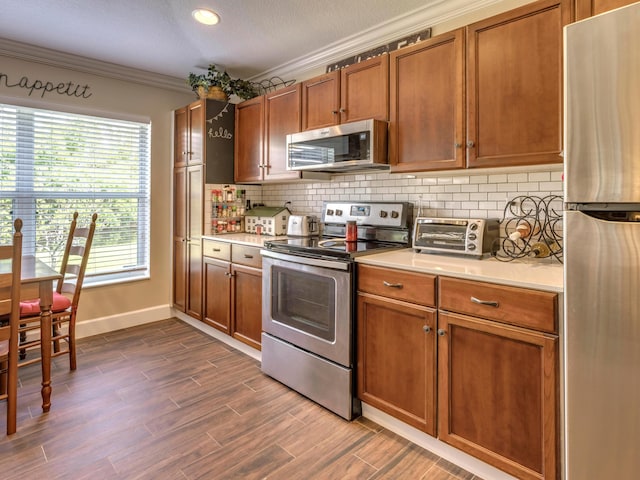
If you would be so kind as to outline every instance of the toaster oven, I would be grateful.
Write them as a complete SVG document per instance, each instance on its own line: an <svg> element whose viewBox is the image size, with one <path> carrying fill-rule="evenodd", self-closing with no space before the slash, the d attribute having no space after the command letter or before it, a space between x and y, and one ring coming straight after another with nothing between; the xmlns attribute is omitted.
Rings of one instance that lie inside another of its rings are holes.
<svg viewBox="0 0 640 480"><path fill-rule="evenodd" d="M478 257L480 258L491 253L494 243L499 237L500 226L498 219L473 219L426 217L417 217L415 221L412 246L416 252L456 254Z"/></svg>

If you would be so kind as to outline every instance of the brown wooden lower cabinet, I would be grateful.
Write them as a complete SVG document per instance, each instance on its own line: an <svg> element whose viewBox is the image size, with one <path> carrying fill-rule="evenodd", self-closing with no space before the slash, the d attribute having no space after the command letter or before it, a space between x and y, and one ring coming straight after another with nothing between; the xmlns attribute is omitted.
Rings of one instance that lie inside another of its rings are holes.
<svg viewBox="0 0 640 480"><path fill-rule="evenodd" d="M521 479L555 479L557 471L557 375L558 337L477 318L439 311L438 319L438 436L441 440Z"/></svg>
<svg viewBox="0 0 640 480"><path fill-rule="evenodd" d="M262 313L262 302L261 298L262 284L262 273L261 269L232 264L232 311L233 321L232 334L234 338L259 350L261 349Z"/></svg>
<svg viewBox="0 0 640 480"><path fill-rule="evenodd" d="M435 435L435 408L436 342L435 337L436 309L361 293L358 297L358 395L361 400L431 435Z"/></svg>
<svg viewBox="0 0 640 480"><path fill-rule="evenodd" d="M262 302L261 298L262 284L261 257L258 248L207 239L203 239L204 301L204 322L248 345L259 350L261 346L262 312Z"/></svg>
<svg viewBox="0 0 640 480"><path fill-rule="evenodd" d="M358 265L358 395L361 400L455 447L521 479L558 479L559 421L558 393L559 341L557 334L557 294L533 290L376 267Z"/></svg>

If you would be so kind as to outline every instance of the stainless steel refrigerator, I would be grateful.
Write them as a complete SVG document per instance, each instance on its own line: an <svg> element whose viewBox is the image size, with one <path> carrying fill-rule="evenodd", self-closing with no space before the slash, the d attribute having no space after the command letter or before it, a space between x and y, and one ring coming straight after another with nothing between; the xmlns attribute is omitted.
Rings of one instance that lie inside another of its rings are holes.
<svg viewBox="0 0 640 480"><path fill-rule="evenodd" d="M640 2L565 27L565 215L564 219L565 275L565 372L565 471L567 480L640 479Z"/></svg>

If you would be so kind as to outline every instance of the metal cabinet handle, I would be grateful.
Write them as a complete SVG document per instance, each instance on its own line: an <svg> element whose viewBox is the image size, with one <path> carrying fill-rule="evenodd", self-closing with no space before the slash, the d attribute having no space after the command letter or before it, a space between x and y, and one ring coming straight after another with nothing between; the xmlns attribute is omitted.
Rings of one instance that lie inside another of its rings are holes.
<svg viewBox="0 0 640 480"><path fill-rule="evenodd" d="M475 144L474 143L473 141L467 141L467 144L466 144L468 148L473 148Z"/></svg>
<svg viewBox="0 0 640 480"><path fill-rule="evenodd" d="M437 333L440 337L444 337L446 334L446 330L442 329L438 329L437 332Z"/></svg>
<svg viewBox="0 0 640 480"><path fill-rule="evenodd" d="M454 145L455 148L460 148L462 147L462 143L458 142L457 141Z"/></svg>
<svg viewBox="0 0 640 480"><path fill-rule="evenodd" d="M423 327L423 331L426 333L430 333L432 329L431 328L431 327L426 325L424 326Z"/></svg>
<svg viewBox="0 0 640 480"><path fill-rule="evenodd" d="M344 108L340 108L340 113L342 113L346 112L346 109Z"/></svg>
<svg viewBox="0 0 640 480"><path fill-rule="evenodd" d="M472 296L473 297L470 297L471 302L482 305L494 307L498 307L499 306L499 302L495 301L491 301L481 300L477 298Z"/></svg>
<svg viewBox="0 0 640 480"><path fill-rule="evenodd" d="M244 254L244 258L250 259L254 258L254 256L249 254Z"/></svg>
<svg viewBox="0 0 640 480"><path fill-rule="evenodd" d="M212 251L216 252L220 252L222 250L219 248L212 248Z"/></svg>
<svg viewBox="0 0 640 480"><path fill-rule="evenodd" d="M401 283L390 283L386 281L383 281L383 285L387 287L396 288L403 288L403 284Z"/></svg>
<svg viewBox="0 0 640 480"><path fill-rule="evenodd" d="M335 115L339 114L338 113L338 111L336 110L332 110L332 114Z"/></svg>

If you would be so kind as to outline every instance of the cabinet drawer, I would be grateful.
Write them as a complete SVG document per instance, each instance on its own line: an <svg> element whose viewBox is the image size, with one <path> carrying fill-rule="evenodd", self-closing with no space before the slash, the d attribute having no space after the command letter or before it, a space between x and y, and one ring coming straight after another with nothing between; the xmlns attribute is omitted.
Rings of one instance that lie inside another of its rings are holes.
<svg viewBox="0 0 640 480"><path fill-rule="evenodd" d="M249 266L256 268L262 268L262 260L259 248L255 247L233 244L231 252L231 258L233 263Z"/></svg>
<svg viewBox="0 0 640 480"><path fill-rule="evenodd" d="M203 251L203 256L210 257L226 261L231 261L231 244L229 243L216 241L207 239L203 239Z"/></svg>
<svg viewBox="0 0 640 480"><path fill-rule="evenodd" d="M431 275L364 265L358 265L358 291L369 293L427 306L435 306L435 276Z"/></svg>
<svg viewBox="0 0 640 480"><path fill-rule="evenodd" d="M557 294L553 293L521 288L443 277L439 277L439 309L466 314L542 331L553 333L557 333Z"/></svg>

